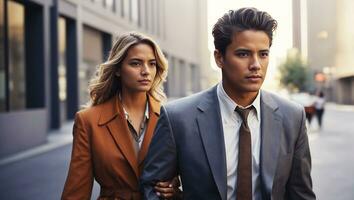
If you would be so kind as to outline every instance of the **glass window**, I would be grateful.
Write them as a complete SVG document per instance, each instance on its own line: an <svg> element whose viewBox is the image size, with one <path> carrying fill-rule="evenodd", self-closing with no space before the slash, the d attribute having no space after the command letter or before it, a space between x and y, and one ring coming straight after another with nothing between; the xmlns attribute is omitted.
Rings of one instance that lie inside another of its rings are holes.
<svg viewBox="0 0 354 200"><path fill-rule="evenodd" d="M58 68L58 80L59 90L60 110L60 118L62 122L66 120L67 112L66 114L67 101L66 103L67 97L67 80L66 75L67 71L66 60L66 39L66 19L62 17L59 17L58 26L58 41L59 45Z"/></svg>
<svg viewBox="0 0 354 200"><path fill-rule="evenodd" d="M117 0L120 2L118 4L120 8L119 11L120 9L120 16L123 17L124 17L124 0Z"/></svg>
<svg viewBox="0 0 354 200"><path fill-rule="evenodd" d="M4 0L0 0L0 112L2 112L6 110L6 92L5 66L5 48L4 44L5 38L5 28L4 17L5 12L4 5Z"/></svg>
<svg viewBox="0 0 354 200"><path fill-rule="evenodd" d="M122 0L123 12L123 17L127 19L131 16L130 13L130 8L131 4L130 0Z"/></svg>
<svg viewBox="0 0 354 200"><path fill-rule="evenodd" d="M59 91L59 97L60 101L65 101L67 92L66 91L67 86L66 85L66 23L65 18L61 17L60 16L58 24L59 36L59 65L58 69Z"/></svg>
<svg viewBox="0 0 354 200"><path fill-rule="evenodd" d="M83 62L79 69L79 77L80 105L84 104L89 100L89 96L87 91L88 85L90 80L94 74L98 65L103 61L103 48L102 33L96 30L86 26L84 26L83 37Z"/></svg>
<svg viewBox="0 0 354 200"><path fill-rule="evenodd" d="M131 21L136 24L140 23L139 22L139 7L138 0L132 0L130 1L131 5Z"/></svg>
<svg viewBox="0 0 354 200"><path fill-rule="evenodd" d="M106 0L105 3L107 8L112 11L115 11L115 1L113 0Z"/></svg>
<svg viewBox="0 0 354 200"><path fill-rule="evenodd" d="M8 84L9 90L9 100L10 110L20 110L25 109L26 105L26 95L25 84L26 80L25 73L25 42L24 11L24 6L20 4L13 1L8 1L8 25L9 57L9 80Z"/></svg>
<svg viewBox="0 0 354 200"><path fill-rule="evenodd" d="M104 3L104 0L93 0L93 2L101 5L102 7Z"/></svg>

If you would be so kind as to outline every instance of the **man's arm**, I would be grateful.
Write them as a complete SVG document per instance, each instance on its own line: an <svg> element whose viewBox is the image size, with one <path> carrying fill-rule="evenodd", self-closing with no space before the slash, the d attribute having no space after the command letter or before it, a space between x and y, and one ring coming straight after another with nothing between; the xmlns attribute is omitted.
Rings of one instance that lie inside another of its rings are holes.
<svg viewBox="0 0 354 200"><path fill-rule="evenodd" d="M159 199L154 189L155 185L158 181L163 181L172 180L177 174L177 160L176 147L169 119L167 112L164 107L161 107L161 111L159 120L155 129L154 135L149 147L148 153L145 159L144 164L144 168L141 177L141 190L143 194L145 200L155 200Z"/></svg>
<svg viewBox="0 0 354 200"><path fill-rule="evenodd" d="M304 110L302 113L302 121L299 136L296 142L293 160L291 173L287 185L287 199L292 200L292 199L297 200L315 200L316 197L312 189L311 168L311 158L309 146L306 126L305 119L306 121Z"/></svg>

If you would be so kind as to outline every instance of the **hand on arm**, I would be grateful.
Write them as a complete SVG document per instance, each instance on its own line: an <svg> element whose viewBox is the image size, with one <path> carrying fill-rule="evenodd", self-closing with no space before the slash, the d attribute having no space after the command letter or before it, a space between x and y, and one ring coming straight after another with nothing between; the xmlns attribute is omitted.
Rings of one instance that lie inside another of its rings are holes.
<svg viewBox="0 0 354 200"><path fill-rule="evenodd" d="M162 106L159 120L155 129L155 132L149 147L148 153L145 159L143 172L141 176L141 187L143 195L145 200L156 200L161 198L157 195L155 187L158 182L162 180L172 180L177 174L177 157L176 146L169 118L166 110ZM159 194L165 194L170 196L172 188L168 187L170 183L163 183L159 182L158 189L160 189Z"/></svg>
<svg viewBox="0 0 354 200"><path fill-rule="evenodd" d="M165 199L182 199L182 192L179 188L180 186L180 182L177 176L170 181L162 182L157 182L154 188L155 188L156 195Z"/></svg>

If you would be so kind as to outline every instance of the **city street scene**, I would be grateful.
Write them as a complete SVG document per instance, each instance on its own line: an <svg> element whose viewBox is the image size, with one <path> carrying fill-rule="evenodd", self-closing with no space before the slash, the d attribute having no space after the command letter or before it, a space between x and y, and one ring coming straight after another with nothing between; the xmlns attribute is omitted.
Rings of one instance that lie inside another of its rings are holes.
<svg viewBox="0 0 354 200"><path fill-rule="evenodd" d="M149 145L140 136L148 138L155 134L150 123L157 123L158 117L154 103L160 93L152 94L145 91L131 99L143 97L141 115L133 116L137 104L128 104L123 91L129 91L131 81L123 76L135 79L133 75L123 70L113 71L109 76L122 85L115 85L114 81L106 84L110 79L104 80L105 86L92 84L93 77L108 73L109 67L125 63L117 60L133 57L127 66L138 65L144 58L134 58L130 52L143 51L146 45L157 59L147 61L159 74L167 73L166 80L160 84L166 97L161 105L207 90L224 80L220 67L215 61L213 27L217 20L230 10L251 7L267 12L278 21L270 49L267 73L262 89L299 105L306 115L306 127L312 163L311 172L313 190L318 200L354 200L354 131L354 29L352 25L354 1L312 0L234 0L148 0L0 0L0 199L13 200L61 199L68 176L71 159L76 156L79 162L85 162L89 154L89 163L98 168L108 163L111 169L125 170L126 166L141 162L140 156L147 153ZM109 125L113 120L120 119L128 126L123 130L132 134L124 139L114 134L91 141L84 134L86 129L94 130L83 113L77 114L81 109L102 106L107 113L91 115L94 121L111 131L120 126ZM125 180L105 168L101 171L90 171L91 176L75 180L81 169L71 174L71 185L67 183L67 187L78 188L77 185L88 184L94 178L91 196L77 196L73 199L96 199L113 193L100 187L96 180L109 177L121 185ZM121 54L114 54L116 40L131 31L135 38L145 35L157 43L157 47L147 42L134 44ZM119 199L137 199L138 187L133 192L119 191ZM152 86L154 80L139 80L143 88ZM136 169L119 173L128 177L140 170L140 164ZM111 150L100 152L90 147L100 145ZM159 47L167 63L161 62L157 53ZM119 107L122 118L116 116L114 108ZM116 101L106 98L115 91ZM150 67L138 73L150 74ZM132 155L138 155L138 160L130 159ZM77 142L73 141L73 134L77 134ZM110 101L119 106L109 107ZM108 155L122 150L122 154ZM99 99L99 90L101 90L103 99ZM138 181L130 184L139 187ZM73 152L73 144L79 145ZM105 66L106 70L96 71Z"/></svg>

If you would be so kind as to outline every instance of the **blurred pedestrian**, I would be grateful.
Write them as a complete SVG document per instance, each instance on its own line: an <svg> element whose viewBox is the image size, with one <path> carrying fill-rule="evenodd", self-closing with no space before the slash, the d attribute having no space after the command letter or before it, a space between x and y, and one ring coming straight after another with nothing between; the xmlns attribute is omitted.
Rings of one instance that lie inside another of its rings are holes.
<svg viewBox="0 0 354 200"><path fill-rule="evenodd" d="M316 98L314 104L315 111L318 123L320 130L322 127L322 120L324 112L325 102L326 102L324 94L322 91L319 91L316 96Z"/></svg>
<svg viewBox="0 0 354 200"><path fill-rule="evenodd" d="M90 100L87 107L76 114L73 132L73 144L72 155L68 175L62 195L62 199L90 199L94 178L101 187L99 199L109 199L138 200L142 198L139 189L139 178L143 168L143 164L159 115L161 102L166 98L162 88L162 84L167 74L167 62L161 50L153 40L138 33L129 33L119 36L114 43L107 61L100 65L96 74L89 86ZM155 192L165 198L170 198L178 192L179 180L174 177L173 181L159 182Z"/></svg>
<svg viewBox="0 0 354 200"><path fill-rule="evenodd" d="M314 102L312 102L308 105L304 106L305 110L306 118L308 122L309 127L311 124L312 119L315 114L316 111L314 106Z"/></svg>

